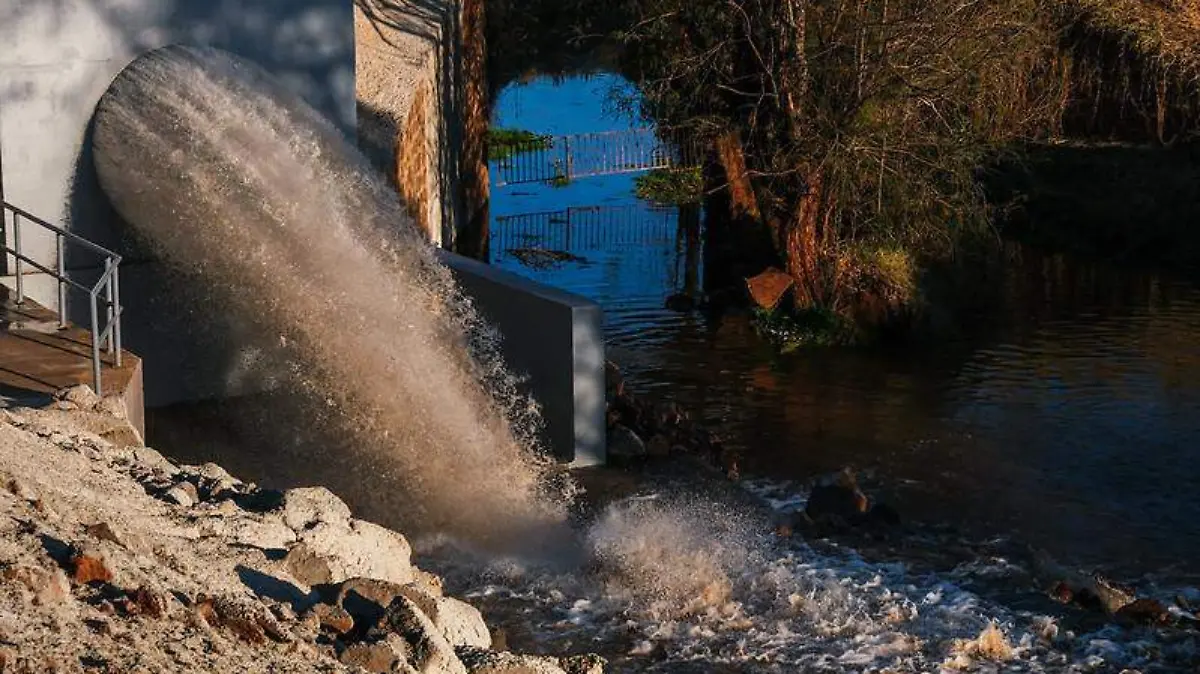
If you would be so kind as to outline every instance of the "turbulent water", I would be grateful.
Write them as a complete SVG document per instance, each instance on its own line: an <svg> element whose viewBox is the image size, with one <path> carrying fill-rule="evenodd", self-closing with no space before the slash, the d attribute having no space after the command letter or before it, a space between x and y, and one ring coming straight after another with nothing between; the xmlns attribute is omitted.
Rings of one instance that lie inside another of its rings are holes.
<svg viewBox="0 0 1200 674"><path fill-rule="evenodd" d="M940 566L900 561L896 554L870 555L830 542L775 537L764 520L803 509L806 494L794 484L758 481L744 485L758 505L724 503L672 496L673 490L645 494L613 504L592 523L587 548L596 560L595 573L582 574L534 566L519 560L494 559L464 564L461 550L444 543L421 551L440 560L453 583L485 611L491 623L502 625L506 641L513 648L557 654L598 651L610 658L610 672L697 672L879 672L1191 672L1200 666L1200 642L1194 629L1127 628L1038 600L1028 565L984 544L971 556ZM1167 602L1200 600L1200 590L1164 586L1155 595ZM966 543L934 535L909 540L937 556L938 549Z"/></svg>
<svg viewBox="0 0 1200 674"><path fill-rule="evenodd" d="M98 105L94 130L95 161L101 184L118 211L170 266L212 293L203 308L234 318L237 346L266 386L285 391L292 407L275 409L263 422L276 427L278 439L311 446L288 459L346 472L337 485L392 523L502 540L561 520L562 508L543 495L543 469L530 442L537 417L530 401L517 397L494 351L492 338L416 230L395 193L327 120L279 87L259 68L218 50L172 47L142 55L119 75ZM193 329L204 330L209 323L200 313ZM321 448L312 434L332 444Z"/></svg>

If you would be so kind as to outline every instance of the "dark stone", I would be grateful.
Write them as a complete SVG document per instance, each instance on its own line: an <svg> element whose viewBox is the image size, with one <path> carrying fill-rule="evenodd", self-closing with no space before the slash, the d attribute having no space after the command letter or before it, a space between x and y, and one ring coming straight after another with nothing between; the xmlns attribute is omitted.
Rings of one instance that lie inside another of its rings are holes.
<svg viewBox="0 0 1200 674"><path fill-rule="evenodd" d="M832 480L814 487L804 511L810 519L817 520L836 518L849 522L859 521L869 508L869 501L859 488L852 472L844 469Z"/></svg>
<svg viewBox="0 0 1200 674"><path fill-rule="evenodd" d="M610 461L618 463L627 463L645 458L648 453L645 443L629 428L618 424L608 432L607 455Z"/></svg>
<svg viewBox="0 0 1200 674"><path fill-rule="evenodd" d="M1142 598L1125 605L1116 612L1115 616L1118 622L1130 625L1159 626L1173 622L1171 614L1162 603L1154 599Z"/></svg>
<svg viewBox="0 0 1200 674"><path fill-rule="evenodd" d="M338 588L335 604L345 610L362 630L368 629L376 624L385 615L387 608L403 591L401 586L387 581L365 578L353 578L345 581Z"/></svg>

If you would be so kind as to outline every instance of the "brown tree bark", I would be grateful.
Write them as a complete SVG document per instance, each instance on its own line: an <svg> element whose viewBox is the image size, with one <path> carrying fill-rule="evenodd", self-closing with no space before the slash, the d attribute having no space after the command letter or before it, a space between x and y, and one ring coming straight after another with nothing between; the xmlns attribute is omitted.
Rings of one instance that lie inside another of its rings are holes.
<svg viewBox="0 0 1200 674"><path fill-rule="evenodd" d="M715 143L718 161L724 174L729 195L730 215L736 222L748 217L756 221L761 217L758 202L748 175L743 146L738 132L730 131L717 138Z"/></svg>
<svg viewBox="0 0 1200 674"><path fill-rule="evenodd" d="M487 164L486 139L489 120L486 60L485 0L465 0L462 7L460 85L463 91L461 100L463 132L460 152L463 207L462 212L464 222L460 223L462 229L455 241L456 252L480 260L488 260L490 178Z"/></svg>
<svg viewBox="0 0 1200 674"><path fill-rule="evenodd" d="M826 297L823 286L822 251L827 234L823 230L826 219L825 209L824 178L820 169L810 173L806 191L798 200L784 233L784 254L788 273L794 278L793 295L797 308L807 308L818 304Z"/></svg>

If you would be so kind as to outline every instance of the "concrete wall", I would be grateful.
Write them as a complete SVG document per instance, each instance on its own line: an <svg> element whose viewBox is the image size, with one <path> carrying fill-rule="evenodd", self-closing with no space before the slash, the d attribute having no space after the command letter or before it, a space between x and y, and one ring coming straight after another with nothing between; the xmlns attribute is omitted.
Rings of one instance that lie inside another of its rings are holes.
<svg viewBox="0 0 1200 674"><path fill-rule="evenodd" d="M202 358L182 359L190 344L183 340L196 320L214 320L182 306L169 291L171 281L122 235L123 228L96 184L87 139L89 123L96 103L115 75L139 53L173 43L212 45L251 59L272 72L352 135L356 127L353 0L3 0L0 4L0 122L0 195L3 199L124 254L122 293L127 309L126 346L144 356L147 400L152 404L218 393L225 382L200 386L215 373L233 372L238 355L222 344L205 344ZM21 240L27 253L52 268L56 260L53 239L27 226ZM57 307L53 283L30 277L26 284L30 295L47 306ZM69 251L66 264L81 281L91 280L96 259ZM77 294L68 305L76 322L86 325L86 303ZM10 222L4 226L5 242L12 246ZM188 368L207 370L196 377L185 376Z"/></svg>
<svg viewBox="0 0 1200 674"><path fill-rule="evenodd" d="M578 466L601 464L605 461L605 360L600 306L588 299L537 283L522 277L445 251L439 257L453 272L459 284L473 300L483 317L498 328L503 336L502 350L506 361L515 373L527 376L528 391L542 406L545 423L543 442L559 460Z"/></svg>

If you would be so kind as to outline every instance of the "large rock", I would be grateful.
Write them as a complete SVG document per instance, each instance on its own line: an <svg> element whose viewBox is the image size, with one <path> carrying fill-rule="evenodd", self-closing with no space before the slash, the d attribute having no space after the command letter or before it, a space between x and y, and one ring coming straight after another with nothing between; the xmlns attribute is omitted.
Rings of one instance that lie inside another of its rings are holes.
<svg viewBox="0 0 1200 674"><path fill-rule="evenodd" d="M869 501L858 485L854 473L847 468L834 475L826 477L812 489L804 513L815 522L832 518L846 522L853 522L865 515L869 507Z"/></svg>
<svg viewBox="0 0 1200 674"><path fill-rule="evenodd" d="M283 520L290 528L299 533L311 527L321 523L336 525L348 525L351 515L350 509L340 498L324 487L290 489L285 492L282 508Z"/></svg>
<svg viewBox="0 0 1200 674"><path fill-rule="evenodd" d="M411 547L402 535L380 526L360 520L350 520L348 524L332 523L321 521L300 533L300 542L306 545L309 551L325 560L330 572L329 582L336 583L355 577L363 577L403 584L411 582L415 576L411 560Z"/></svg>
<svg viewBox="0 0 1200 674"><path fill-rule="evenodd" d="M397 597L405 597L432 622L441 636L453 647L466 646L480 648L490 648L493 644L491 634L480 612L474 606L453 598L445 597L430 591L424 583L413 582L403 585L362 578L347 580L339 589L337 604L351 615L357 624L370 626L379 622Z"/></svg>
<svg viewBox="0 0 1200 674"><path fill-rule="evenodd" d="M409 662L415 669L423 674L467 674L467 669L455 653L454 649L434 623L418 606L414 601L404 596L398 596L393 600L380 624L379 629L399 635L407 642L410 650Z"/></svg>

